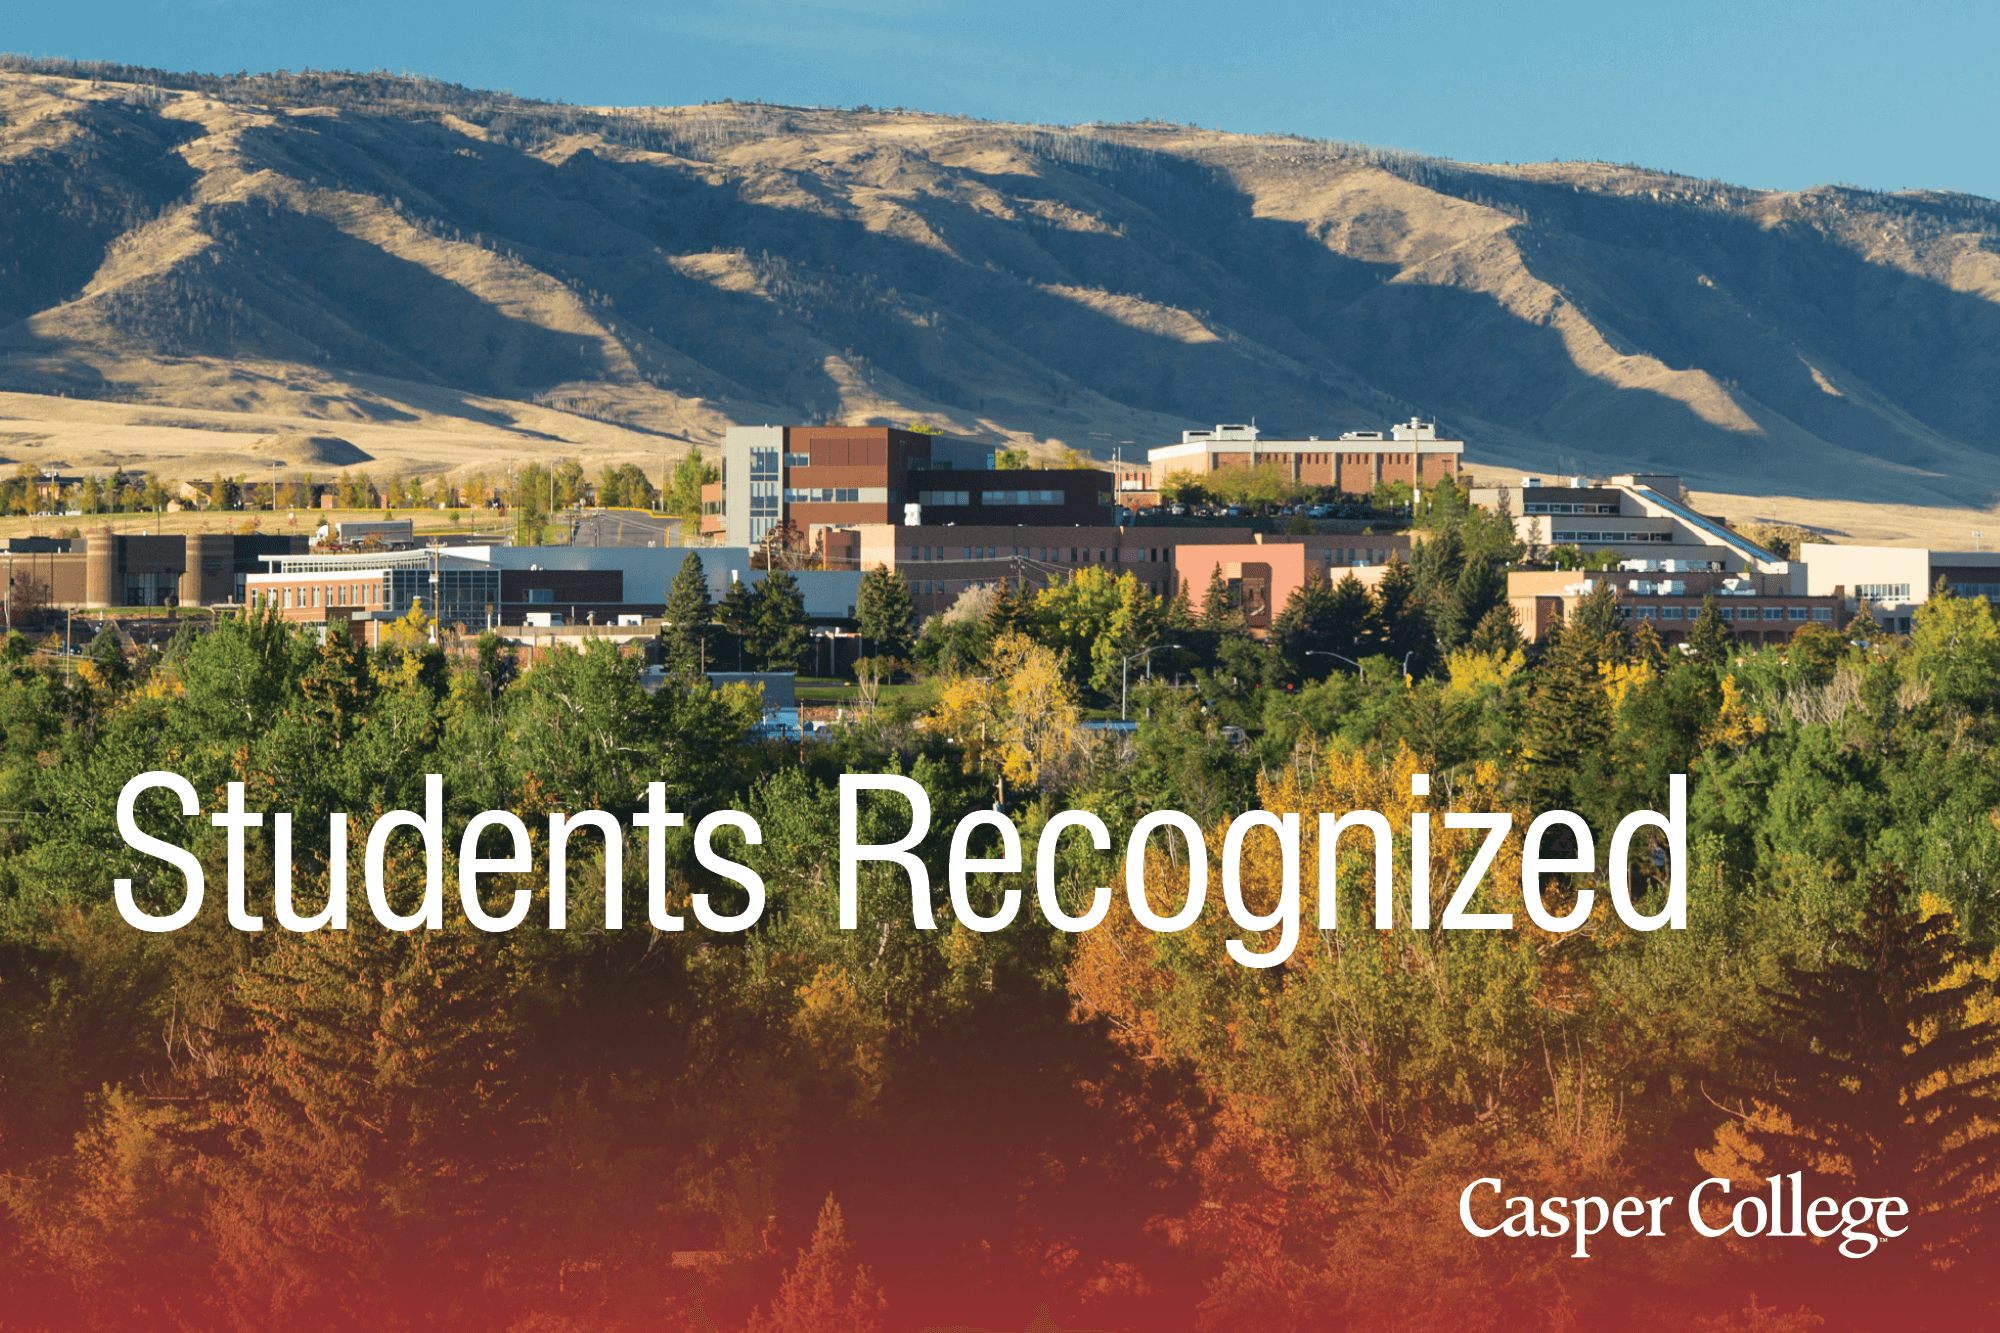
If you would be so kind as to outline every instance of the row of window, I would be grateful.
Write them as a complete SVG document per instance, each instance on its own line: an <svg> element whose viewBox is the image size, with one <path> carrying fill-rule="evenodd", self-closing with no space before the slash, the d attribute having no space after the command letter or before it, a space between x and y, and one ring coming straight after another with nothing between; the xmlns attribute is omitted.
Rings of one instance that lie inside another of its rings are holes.
<svg viewBox="0 0 2000 1333"><path fill-rule="evenodd" d="M859 488L787 488L784 492L785 503L859 503Z"/></svg>
<svg viewBox="0 0 2000 1333"><path fill-rule="evenodd" d="M1043 546L1032 548L1020 547L1010 548L1006 558L1031 558L1044 563L1155 563L1171 559L1172 548L1136 548L1133 561L1123 561L1121 548L1054 548ZM924 546L909 548L908 560L917 561L1000 559L997 547L961 547Z"/></svg>
<svg viewBox="0 0 2000 1333"><path fill-rule="evenodd" d="M1833 618L1832 608L1823 607L1739 607L1719 605L1717 609L1721 620L1740 622L1762 621L1771 622L1812 620L1829 623ZM1700 608L1691 606L1628 606L1619 608L1627 619L1673 621L1698 619Z"/></svg>
<svg viewBox="0 0 2000 1333"><path fill-rule="evenodd" d="M762 479L776 480L780 474L779 456L780 452L777 448L761 447L750 449L750 475L753 480Z"/></svg>
<svg viewBox="0 0 2000 1333"><path fill-rule="evenodd" d="M1528 515L1541 514L1592 514L1597 515L1616 514L1620 512L1618 503L1565 503L1529 502L1523 504L1523 513Z"/></svg>
<svg viewBox="0 0 2000 1333"><path fill-rule="evenodd" d="M1671 532L1557 531L1552 534L1552 540L1557 544L1672 542Z"/></svg>
<svg viewBox="0 0 2000 1333"><path fill-rule="evenodd" d="M933 580L920 579L911 581L912 594L919 596L944 596L985 587L1001 587L1007 580ZM1165 585L1165 580L1142 581L1142 586L1152 593L1161 594Z"/></svg>
<svg viewBox="0 0 2000 1333"><path fill-rule="evenodd" d="M982 503L988 505L1055 505L1063 503L1063 493L1058 490L1012 490L1008 491L982 491Z"/></svg>
<svg viewBox="0 0 2000 1333"><path fill-rule="evenodd" d="M1857 596L1870 600L1905 601L1911 597L1912 586L1907 583L1891 584L1879 583L1858 585L1856 589Z"/></svg>

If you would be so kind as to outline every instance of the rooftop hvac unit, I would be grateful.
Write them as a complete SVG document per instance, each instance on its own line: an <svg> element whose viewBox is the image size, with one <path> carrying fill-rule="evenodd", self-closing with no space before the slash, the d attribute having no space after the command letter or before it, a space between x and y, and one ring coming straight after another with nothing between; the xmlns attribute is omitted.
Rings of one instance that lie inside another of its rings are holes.
<svg viewBox="0 0 2000 1333"><path fill-rule="evenodd" d="M1541 478L1530 476L1523 476L1520 483L1523 489L1539 489L1542 484Z"/></svg>

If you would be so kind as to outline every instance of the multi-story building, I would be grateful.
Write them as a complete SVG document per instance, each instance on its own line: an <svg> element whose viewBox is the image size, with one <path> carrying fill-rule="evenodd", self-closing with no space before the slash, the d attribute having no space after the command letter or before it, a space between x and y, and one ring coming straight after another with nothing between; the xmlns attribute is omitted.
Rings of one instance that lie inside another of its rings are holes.
<svg viewBox="0 0 2000 1333"><path fill-rule="evenodd" d="M871 524L815 529L810 538L829 569L869 570L881 566L903 575L921 616L944 611L965 591L1004 583L1033 589L1068 578L1073 571L1102 565L1115 575L1131 572L1147 590L1166 596L1173 594L1173 542L1248 541L1247 529L1216 530L1131 528L1102 524L1058 526L1030 524L1007 526L968 524L945 526L928 524L914 526Z"/></svg>
<svg viewBox="0 0 2000 1333"><path fill-rule="evenodd" d="M1800 555L1806 566L1808 590L1816 594L1841 594L1847 613L1865 609L1887 629L1908 634L1916 610L1929 599L1940 577L1960 596L1981 596L2000 603L2000 551L1951 551L1871 546L1837 546L1810 543L1801 545Z"/></svg>
<svg viewBox="0 0 2000 1333"><path fill-rule="evenodd" d="M38 600L58 608L156 607L243 604L247 579L259 571L266 555L306 551L309 539L303 534L117 534L106 527L80 538L9 538L0 554L6 560L10 588L20 595L32 584Z"/></svg>
<svg viewBox="0 0 2000 1333"><path fill-rule="evenodd" d="M1408 562L1412 545L1407 535L1301 535L1254 534L1246 528L1075 526L899 526L876 524L815 529L810 538L829 569L869 570L881 565L904 576L921 616L943 611L964 591L1005 583L1034 589L1097 565L1115 574L1132 573L1142 587L1161 596L1173 596L1194 552L1225 548L1298 546L1324 571L1380 567L1396 557ZM1206 587L1210 567L1204 565L1189 595L1198 599Z"/></svg>
<svg viewBox="0 0 2000 1333"><path fill-rule="evenodd" d="M1473 503L1487 509L1504 508L1515 515L1516 533L1532 550L1575 545L1590 554L1608 548L1627 558L1687 562L1725 572L1784 573L1791 565L1727 527L1720 521L1698 513L1681 500L1681 480L1675 476L1628 474L1597 483L1573 477L1563 486L1545 486L1539 477L1522 477L1520 487L1474 487L1469 495Z"/></svg>
<svg viewBox="0 0 2000 1333"><path fill-rule="evenodd" d="M1289 480L1363 495L1384 482L1402 482L1422 488L1459 475L1464 441L1438 438L1435 425L1414 419L1389 431L1353 431L1325 441L1318 437L1263 439L1254 425L1218 425L1212 430L1183 431L1182 443L1148 450L1151 486L1157 488L1173 473L1189 473L1198 478L1233 469L1279 468Z"/></svg>
<svg viewBox="0 0 2000 1333"><path fill-rule="evenodd" d="M1096 469L997 470L994 447L887 427L731 427L726 433L721 456L722 481L704 489L703 532L735 547L761 544L772 530L788 522L801 534L816 526L915 522L937 524L1100 524L1109 520L1112 502L1109 474Z"/></svg>
<svg viewBox="0 0 2000 1333"><path fill-rule="evenodd" d="M1629 623L1650 622L1668 645L1684 642L1707 597L1714 598L1722 619L1729 623L1739 641L1755 644L1783 642L1805 624L1814 623L1837 629L1844 621L1839 590L1820 597L1803 592L1792 572L1735 574L1704 568L1684 568L1682 562L1633 560L1618 570L1586 575L1556 571L1518 571L1508 574L1508 594L1526 642L1540 642L1557 620L1571 616L1582 601L1607 583L1618 590L1619 610Z"/></svg>

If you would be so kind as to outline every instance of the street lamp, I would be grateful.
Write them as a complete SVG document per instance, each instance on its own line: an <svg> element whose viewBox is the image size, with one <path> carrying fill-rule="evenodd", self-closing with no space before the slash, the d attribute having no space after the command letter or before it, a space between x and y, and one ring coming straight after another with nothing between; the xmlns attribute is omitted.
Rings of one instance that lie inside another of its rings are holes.
<svg viewBox="0 0 2000 1333"><path fill-rule="evenodd" d="M1332 657L1355 667L1358 673L1362 668L1358 661L1344 655L1324 650L1307 650L1304 655L1308 657L1318 655Z"/></svg>
<svg viewBox="0 0 2000 1333"><path fill-rule="evenodd" d="M1121 721L1127 720L1129 691L1128 678L1129 661L1141 658L1146 658L1147 676L1150 680L1150 653L1162 649L1170 649L1179 650L1181 646L1177 644L1163 644L1146 648L1121 660Z"/></svg>

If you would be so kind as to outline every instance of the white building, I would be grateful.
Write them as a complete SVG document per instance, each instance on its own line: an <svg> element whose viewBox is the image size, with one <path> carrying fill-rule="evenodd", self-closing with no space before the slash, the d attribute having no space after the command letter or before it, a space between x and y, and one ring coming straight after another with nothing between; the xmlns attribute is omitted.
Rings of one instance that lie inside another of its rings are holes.
<svg viewBox="0 0 2000 1333"><path fill-rule="evenodd" d="M1587 554L1609 548L1629 560L1692 562L1693 567L1728 573L1794 574L1797 594L1805 594L1804 570L1682 503L1678 476L1625 473L1601 482L1575 477L1551 487L1538 477L1522 477L1520 487L1474 487L1470 493L1471 502L1489 510L1503 505L1514 514L1518 537L1533 549L1575 545Z"/></svg>
<svg viewBox="0 0 2000 1333"><path fill-rule="evenodd" d="M1886 629L1907 634L1916 609L1927 601L1941 577L1961 596L1982 596L2000 602L2000 552L1935 551L1922 548L1866 546L1842 546L1808 543L1801 546L1801 557L1808 569L1808 592L1824 595L1842 591L1848 612L1866 608Z"/></svg>

